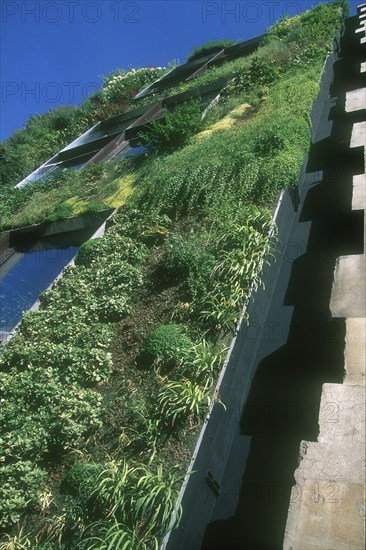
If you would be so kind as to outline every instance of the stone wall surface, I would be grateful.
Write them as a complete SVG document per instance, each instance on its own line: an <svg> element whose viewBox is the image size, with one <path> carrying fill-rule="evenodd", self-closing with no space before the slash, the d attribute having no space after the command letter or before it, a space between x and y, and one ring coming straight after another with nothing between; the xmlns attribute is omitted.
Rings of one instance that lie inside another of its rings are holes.
<svg viewBox="0 0 366 550"><path fill-rule="evenodd" d="M336 265L330 304L332 318L344 318L346 322L344 361L345 373L343 384L323 384L319 421L319 436L316 442L301 441L300 450L300 463L295 473L296 485L292 488L284 545L285 550L330 549L357 550L365 548L365 341L366 327L365 256L366 226L364 220L363 233L363 254L340 256ZM346 92L345 103L345 113L358 115L358 120L353 125L349 148L363 148L364 172L353 175L352 211L365 211L366 183L365 169L366 99L366 88L362 87ZM355 32L355 41L359 41L361 45L365 43L365 28L363 15L366 11L366 3L358 8L359 25ZM365 72L365 48L359 72Z"/></svg>

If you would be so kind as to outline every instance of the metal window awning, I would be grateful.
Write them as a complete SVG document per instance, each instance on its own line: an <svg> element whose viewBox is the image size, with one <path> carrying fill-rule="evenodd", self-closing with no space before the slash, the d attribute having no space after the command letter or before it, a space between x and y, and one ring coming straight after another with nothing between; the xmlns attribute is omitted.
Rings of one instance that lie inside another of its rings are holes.
<svg viewBox="0 0 366 550"><path fill-rule="evenodd" d="M224 48L209 55L206 55L196 60L184 64L173 69L168 73L151 84L136 95L134 99L139 99L151 94L176 85L180 83L187 82L199 76L211 68L215 66L242 56L245 56L256 50L267 34L263 34L235 45Z"/></svg>

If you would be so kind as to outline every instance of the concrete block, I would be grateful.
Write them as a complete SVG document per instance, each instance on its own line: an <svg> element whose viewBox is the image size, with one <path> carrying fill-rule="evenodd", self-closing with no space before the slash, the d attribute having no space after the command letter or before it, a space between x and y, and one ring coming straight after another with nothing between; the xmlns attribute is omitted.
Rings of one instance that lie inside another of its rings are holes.
<svg viewBox="0 0 366 550"><path fill-rule="evenodd" d="M364 387L356 385L338 384L327 384L323 384L319 416L320 431L317 442L313 444L316 448L325 447L331 451L327 459L326 469L333 462L332 470L336 469L339 475L337 479L354 483L363 482L365 478L363 465L365 461L364 443L365 435L365 392ZM322 469L322 476L333 478L333 473L327 473ZM352 457L348 456L348 460L342 463L342 457L349 455L350 450L352 450ZM312 453L307 452L306 458ZM354 466L350 465L353 460ZM303 463L300 468L304 469ZM335 449L340 445L340 449Z"/></svg>
<svg viewBox="0 0 366 550"><path fill-rule="evenodd" d="M365 255L354 255L350 256L344 256L339 258L336 265L330 303L330 308L333 318L366 317L366 286L365 277L366 273L365 260Z"/></svg>
<svg viewBox="0 0 366 550"><path fill-rule="evenodd" d="M295 473L296 485L292 488L283 549L289 550L320 549L358 550L364 547L365 536L364 527L365 499L364 487L365 477L365 452L364 448L365 426L364 387L355 385L337 384L324 384L322 394L319 419L320 427L318 442L302 442L300 449L300 463Z"/></svg>
<svg viewBox="0 0 366 550"><path fill-rule="evenodd" d="M290 509L283 548L287 550L364 550L364 529L363 525L364 505L364 489L362 484L347 484L324 482L316 478L306 479L302 487L300 502L296 502L299 493L297 485L291 498Z"/></svg>
<svg viewBox="0 0 366 550"><path fill-rule="evenodd" d="M366 122L364 121L362 122L354 123L352 131L350 147L352 148L354 147L365 146L366 136Z"/></svg>
<svg viewBox="0 0 366 550"><path fill-rule="evenodd" d="M346 373L343 384L354 385L365 386L366 349L365 343L366 327L366 319L362 318L350 318L346 320L346 336L345 359L345 369Z"/></svg>
<svg viewBox="0 0 366 550"><path fill-rule="evenodd" d="M366 109L366 88L361 88L346 93L346 112L350 112L357 111L362 109Z"/></svg>
<svg viewBox="0 0 366 550"><path fill-rule="evenodd" d="M353 181L352 204L352 210L365 210L366 196L366 174L361 174L353 176Z"/></svg>

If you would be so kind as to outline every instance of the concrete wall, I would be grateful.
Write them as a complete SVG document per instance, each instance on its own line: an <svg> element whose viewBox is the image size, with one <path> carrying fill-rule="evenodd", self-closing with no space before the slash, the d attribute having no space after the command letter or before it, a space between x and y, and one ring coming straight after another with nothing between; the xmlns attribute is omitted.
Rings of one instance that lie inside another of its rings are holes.
<svg viewBox="0 0 366 550"><path fill-rule="evenodd" d="M344 366L345 370L343 384L323 384L319 422L320 432L316 442L303 441L301 445L300 463L295 473L296 484L292 491L285 536L284 549L289 550L325 549L360 550L365 548L365 392L366 278L366 227L363 215L363 253L339 257L336 265L330 303L331 317L345 319L346 329L344 356ZM363 148L363 170L353 175L352 199L350 206L353 212L364 213L366 192L365 157L366 125L366 87L346 90L344 106L346 116L355 118L349 143L350 149ZM366 3L359 8L359 21L353 38L355 45L363 43L365 19ZM360 75L365 71L366 49L358 61L358 70ZM349 63L353 63L354 57L350 57Z"/></svg>

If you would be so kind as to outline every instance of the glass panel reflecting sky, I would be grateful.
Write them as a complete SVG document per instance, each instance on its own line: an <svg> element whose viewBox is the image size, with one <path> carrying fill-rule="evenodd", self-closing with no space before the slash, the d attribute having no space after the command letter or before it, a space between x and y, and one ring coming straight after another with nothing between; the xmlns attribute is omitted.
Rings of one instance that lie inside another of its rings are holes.
<svg viewBox="0 0 366 550"><path fill-rule="evenodd" d="M17 246L14 254L9 257L0 268L0 342L8 333L12 331L21 319L23 312L29 310L38 299L40 294L50 286L55 279L76 254L82 242L86 241L95 232L95 227L91 227L85 230L61 234L41 239L28 250L26 245L27 235L17 237L23 241L23 246Z"/></svg>
<svg viewBox="0 0 366 550"><path fill-rule="evenodd" d="M45 290L74 256L78 250L79 246L68 246L64 248L55 248L31 251L23 254L18 254L18 259L9 271L2 277L0 268L0 334L11 332L21 319L23 311L28 310L37 300L41 292Z"/></svg>

